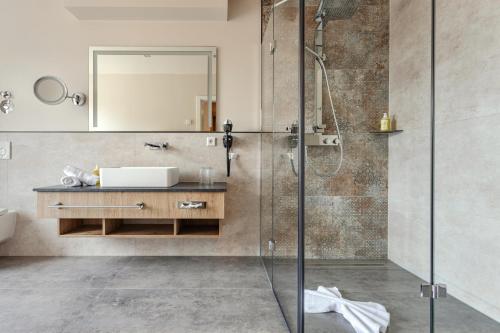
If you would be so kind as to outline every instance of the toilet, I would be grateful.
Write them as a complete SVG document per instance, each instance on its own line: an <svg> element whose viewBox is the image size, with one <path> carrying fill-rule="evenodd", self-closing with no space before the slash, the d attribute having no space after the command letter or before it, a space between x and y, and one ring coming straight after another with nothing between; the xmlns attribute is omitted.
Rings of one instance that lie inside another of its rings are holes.
<svg viewBox="0 0 500 333"><path fill-rule="evenodd" d="M9 211L8 209L0 208L0 243L2 243L13 237L15 229L16 221L16 212L14 211Z"/></svg>

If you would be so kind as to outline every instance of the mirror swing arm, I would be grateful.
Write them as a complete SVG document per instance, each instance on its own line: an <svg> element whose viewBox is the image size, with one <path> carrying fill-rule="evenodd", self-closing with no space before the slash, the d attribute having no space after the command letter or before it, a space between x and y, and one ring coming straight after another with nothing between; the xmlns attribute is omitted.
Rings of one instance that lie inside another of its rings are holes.
<svg viewBox="0 0 500 333"><path fill-rule="evenodd" d="M57 105L62 103L67 99L71 99L75 106L81 106L85 105L87 98L85 94L80 92L74 93L71 95L69 95L67 87L65 83L60 79L54 76L43 76L38 79L34 84L33 88L34 94L38 100L45 104L50 105ZM50 83L54 83L59 86L60 92L55 98L52 98L45 93L42 88L44 84L48 84Z"/></svg>

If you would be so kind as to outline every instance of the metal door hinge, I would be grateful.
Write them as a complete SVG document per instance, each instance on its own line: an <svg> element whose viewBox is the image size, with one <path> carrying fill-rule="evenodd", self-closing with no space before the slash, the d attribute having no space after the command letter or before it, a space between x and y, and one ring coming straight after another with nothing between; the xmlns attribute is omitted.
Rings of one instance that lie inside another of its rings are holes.
<svg viewBox="0 0 500 333"><path fill-rule="evenodd" d="M440 298L446 298L447 296L447 288L445 284L437 284L433 285L429 284L421 284L421 297L424 298L431 298L435 299Z"/></svg>
<svg viewBox="0 0 500 333"><path fill-rule="evenodd" d="M276 42L274 39L273 41L269 43L269 50L271 55L273 55L275 51L276 47Z"/></svg>
<svg viewBox="0 0 500 333"><path fill-rule="evenodd" d="M271 239L270 239L268 243L269 249L269 251L273 252L275 249L275 240Z"/></svg>

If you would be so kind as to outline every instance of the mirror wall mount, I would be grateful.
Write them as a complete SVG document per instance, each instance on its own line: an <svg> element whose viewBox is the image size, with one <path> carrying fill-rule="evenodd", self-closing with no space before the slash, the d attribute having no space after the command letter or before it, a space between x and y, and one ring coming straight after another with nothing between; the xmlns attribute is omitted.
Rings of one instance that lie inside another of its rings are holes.
<svg viewBox="0 0 500 333"><path fill-rule="evenodd" d="M86 95L80 92L69 95L67 87L64 82L60 79L54 76L44 76L37 80L34 84L34 93L38 100L45 104L50 105L57 105L63 103L67 99L71 99L75 106L81 106L85 105L86 101Z"/></svg>
<svg viewBox="0 0 500 333"><path fill-rule="evenodd" d="M5 114L7 114L13 111L14 111L14 104L12 101L12 93L9 91L0 91L0 96L2 99L0 102L0 111Z"/></svg>

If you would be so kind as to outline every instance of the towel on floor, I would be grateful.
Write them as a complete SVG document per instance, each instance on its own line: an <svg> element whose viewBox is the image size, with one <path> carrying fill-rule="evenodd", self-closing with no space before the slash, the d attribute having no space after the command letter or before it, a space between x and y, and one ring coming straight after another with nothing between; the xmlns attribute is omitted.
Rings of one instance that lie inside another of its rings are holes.
<svg viewBox="0 0 500 333"><path fill-rule="evenodd" d="M390 321L390 315L382 304L370 302L361 302L344 299L339 291L336 287L331 288L327 288L320 286L316 291L312 290L305 290L305 313L319 313L334 312L342 314L346 320L350 322L356 333L385 333Z"/></svg>
<svg viewBox="0 0 500 333"><path fill-rule="evenodd" d="M75 187L82 186L82 184L80 180L76 177L72 176L63 176L60 180L61 184L68 187Z"/></svg>
<svg viewBox="0 0 500 333"><path fill-rule="evenodd" d="M84 171L78 168L68 165L64 167L63 171L66 176L75 177L82 183L87 185L94 186L96 185L99 179L99 177L90 173Z"/></svg>

